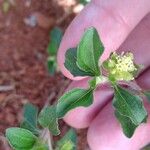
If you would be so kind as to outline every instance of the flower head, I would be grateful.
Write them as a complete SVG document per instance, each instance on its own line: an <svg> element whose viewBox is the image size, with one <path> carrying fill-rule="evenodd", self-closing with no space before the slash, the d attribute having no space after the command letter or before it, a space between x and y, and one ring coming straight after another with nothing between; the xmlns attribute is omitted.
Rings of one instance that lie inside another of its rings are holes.
<svg viewBox="0 0 150 150"><path fill-rule="evenodd" d="M134 61L133 63L134 58L133 54L131 52L127 52L127 53L122 52L120 55L115 52L113 52L110 56L110 58L106 60L103 64L104 68L108 71L109 75L109 77L114 79L115 80L127 80L125 81L133 80L134 78L135 71L136 73L138 69L137 67L134 63Z"/></svg>

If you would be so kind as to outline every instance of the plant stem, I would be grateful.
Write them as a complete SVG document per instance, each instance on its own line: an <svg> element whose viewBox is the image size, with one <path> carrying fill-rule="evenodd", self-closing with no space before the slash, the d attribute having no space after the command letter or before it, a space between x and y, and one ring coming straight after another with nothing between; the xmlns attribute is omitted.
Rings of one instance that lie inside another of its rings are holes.
<svg viewBox="0 0 150 150"><path fill-rule="evenodd" d="M49 129L45 128L42 132L41 137L44 141L44 142L48 144L48 146L49 150L53 150L52 143L52 137L50 131L49 133Z"/></svg>
<svg viewBox="0 0 150 150"><path fill-rule="evenodd" d="M108 78L105 76L100 76L96 77L96 85L101 84L107 83L108 82Z"/></svg>

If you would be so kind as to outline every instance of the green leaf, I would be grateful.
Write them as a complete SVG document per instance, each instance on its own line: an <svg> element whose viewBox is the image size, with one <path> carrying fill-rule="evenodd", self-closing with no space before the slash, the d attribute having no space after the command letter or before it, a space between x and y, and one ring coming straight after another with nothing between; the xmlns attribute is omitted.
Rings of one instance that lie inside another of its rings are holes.
<svg viewBox="0 0 150 150"><path fill-rule="evenodd" d="M49 73L52 75L54 75L56 71L57 66L56 59L54 56L50 56L49 58L48 56L47 64Z"/></svg>
<svg viewBox="0 0 150 150"><path fill-rule="evenodd" d="M65 55L65 63L64 64L65 66L70 72L73 76L92 76L92 74L87 72L83 71L78 67L76 61L77 63L77 49L75 48L71 48L69 49L68 49Z"/></svg>
<svg viewBox="0 0 150 150"><path fill-rule="evenodd" d="M76 149L77 141L77 135L74 129L70 129L65 135L64 137L59 140L56 144L56 150L75 150Z"/></svg>
<svg viewBox="0 0 150 150"><path fill-rule="evenodd" d="M31 150L49 150L48 145L41 141L41 139L38 139L37 142L36 142Z"/></svg>
<svg viewBox="0 0 150 150"><path fill-rule="evenodd" d="M47 145L42 144L44 145L39 145L32 148L31 150L49 150Z"/></svg>
<svg viewBox="0 0 150 150"><path fill-rule="evenodd" d="M93 75L91 76L98 76L100 75L99 60L99 59L102 54L104 50L104 48L102 42L101 42L97 31L94 27L90 27L92 28L87 29L82 38L78 46L77 51L77 64L80 69L91 74Z"/></svg>
<svg viewBox="0 0 150 150"><path fill-rule="evenodd" d="M82 106L86 107L92 104L93 102L93 90L91 89L74 89L64 94L58 101L58 103L56 109L57 114L58 118L62 118L66 113L72 109L76 108L77 107Z"/></svg>
<svg viewBox="0 0 150 150"><path fill-rule="evenodd" d="M24 128L29 130L34 134L38 135L39 131L38 133L37 124L37 122L38 108L35 106L29 103L28 103L24 105L24 112L23 110L24 114L23 117L24 115L24 117L22 122L20 126L22 127L20 128Z"/></svg>
<svg viewBox="0 0 150 150"><path fill-rule="evenodd" d="M56 112L56 107L54 106L48 106L44 108L43 108L39 115L38 119L39 123L42 127L47 128L50 130L53 135L57 135L61 133L60 132L58 126L58 120Z"/></svg>
<svg viewBox="0 0 150 150"><path fill-rule="evenodd" d="M14 127L12 128L8 128L6 131L6 137L8 140L10 145L15 149L23 150L24 149L28 149L32 148L35 143L37 139L38 138L34 135L28 130L20 128Z"/></svg>
<svg viewBox="0 0 150 150"><path fill-rule="evenodd" d="M150 91L145 91L144 94L149 101L150 101Z"/></svg>
<svg viewBox="0 0 150 150"><path fill-rule="evenodd" d="M67 141L65 141L61 147L55 149L58 150L74 150L74 144L69 140Z"/></svg>
<svg viewBox="0 0 150 150"><path fill-rule="evenodd" d="M30 150L49 150L47 146L45 145L41 145L36 147L35 147L32 149Z"/></svg>
<svg viewBox="0 0 150 150"><path fill-rule="evenodd" d="M132 120L127 117L122 115L117 111L115 111L115 115L116 117L119 121L120 122L123 129L124 134L129 138L132 137L133 134L137 126L138 125L136 125L131 121Z"/></svg>
<svg viewBox="0 0 150 150"><path fill-rule="evenodd" d="M135 95L134 95L127 90L117 85L115 88L115 96L113 101L113 105L118 112L122 115L127 117L136 125L138 125L145 121L145 120L147 117L147 113L143 105L142 100L139 96Z"/></svg>
<svg viewBox="0 0 150 150"><path fill-rule="evenodd" d="M91 0L80 0L80 3L84 5L88 4Z"/></svg>
<svg viewBox="0 0 150 150"><path fill-rule="evenodd" d="M60 28L56 27L51 31L50 36L50 42L48 46L48 53L51 55L56 55L57 53L57 51L59 47L63 34Z"/></svg>

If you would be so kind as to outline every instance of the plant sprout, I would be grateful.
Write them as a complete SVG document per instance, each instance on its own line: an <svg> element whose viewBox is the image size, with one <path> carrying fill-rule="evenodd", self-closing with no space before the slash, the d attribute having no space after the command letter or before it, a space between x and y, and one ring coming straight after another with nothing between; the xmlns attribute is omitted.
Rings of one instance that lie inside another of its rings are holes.
<svg viewBox="0 0 150 150"><path fill-rule="evenodd" d="M51 134L56 136L56 135L60 134L60 132L58 128L58 120L56 116L55 106L48 106L43 108L39 114L39 112L37 107L29 103L27 103L24 107L24 112L23 119L20 125L20 127L12 127L7 129L6 132L6 137L10 145L13 149L14 150L53 150L53 148L56 150L72 150L76 147L77 137L76 133L74 129L70 129L61 139L52 145L51 139L48 130L49 130ZM45 135L45 131L49 134L48 138L46 138L42 135ZM69 149L64 149L67 148Z"/></svg>

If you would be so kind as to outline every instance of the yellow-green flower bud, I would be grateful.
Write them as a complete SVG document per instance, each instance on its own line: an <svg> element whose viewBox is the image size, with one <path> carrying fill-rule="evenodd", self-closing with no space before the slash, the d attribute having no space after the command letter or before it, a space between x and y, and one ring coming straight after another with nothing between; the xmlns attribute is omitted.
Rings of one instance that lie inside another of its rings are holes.
<svg viewBox="0 0 150 150"><path fill-rule="evenodd" d="M132 53L131 52L127 52L127 53L122 52L121 55L120 55L115 52L113 52L110 56L110 58L106 60L103 64L103 66L107 71L109 75L110 78L114 80L127 80L125 81L133 80L134 78L134 74L137 70L137 68L133 61L134 61L134 57Z"/></svg>

